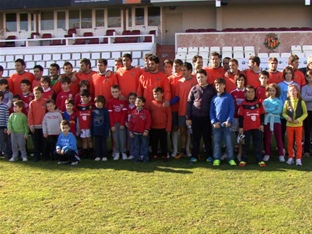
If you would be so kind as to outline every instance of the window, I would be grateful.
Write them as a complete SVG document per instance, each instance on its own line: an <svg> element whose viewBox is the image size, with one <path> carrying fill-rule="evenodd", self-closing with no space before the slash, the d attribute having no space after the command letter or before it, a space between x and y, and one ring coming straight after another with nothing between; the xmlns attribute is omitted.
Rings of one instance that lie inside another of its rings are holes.
<svg viewBox="0 0 312 234"><path fill-rule="evenodd" d="M92 28L92 11L91 9L89 10L81 10L81 28Z"/></svg>
<svg viewBox="0 0 312 234"><path fill-rule="evenodd" d="M102 9L100 10L96 10L95 13L95 27L105 27L104 20L104 10Z"/></svg>
<svg viewBox="0 0 312 234"><path fill-rule="evenodd" d="M73 10L69 11L69 28L80 28L80 23L79 10Z"/></svg>
<svg viewBox="0 0 312 234"><path fill-rule="evenodd" d="M7 13L6 16L6 28L8 32L16 32L17 30L17 22L16 24L17 20L16 13Z"/></svg>
<svg viewBox="0 0 312 234"><path fill-rule="evenodd" d="M60 29L66 29L66 19L65 12L61 11L62 12L57 12L57 28Z"/></svg>
<svg viewBox="0 0 312 234"><path fill-rule="evenodd" d="M109 9L108 10L108 23L107 27L110 28L117 27L121 27L121 10L116 8L111 8Z"/></svg>
<svg viewBox="0 0 312 234"><path fill-rule="evenodd" d="M158 26L160 23L160 8L158 7L148 7L148 26Z"/></svg>
<svg viewBox="0 0 312 234"><path fill-rule="evenodd" d="M41 15L41 30L53 30L54 28L54 21L53 12L42 12Z"/></svg>
<svg viewBox="0 0 312 234"><path fill-rule="evenodd" d="M135 25L144 25L144 8L136 8L135 11Z"/></svg>
<svg viewBox="0 0 312 234"><path fill-rule="evenodd" d="M20 16L20 30L23 30L28 31L28 14L26 13L21 13Z"/></svg>

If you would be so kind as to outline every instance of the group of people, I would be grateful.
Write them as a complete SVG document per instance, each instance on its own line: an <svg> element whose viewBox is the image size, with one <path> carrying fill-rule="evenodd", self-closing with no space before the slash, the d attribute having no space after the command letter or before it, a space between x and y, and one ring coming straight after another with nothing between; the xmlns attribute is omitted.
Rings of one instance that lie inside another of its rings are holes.
<svg viewBox="0 0 312 234"><path fill-rule="evenodd" d="M302 155L308 157L310 153L310 139L312 112L312 57L309 57L307 67L302 71L297 68L299 59L295 54L289 57L288 66L281 72L277 70L277 59L273 57L269 59L269 71L260 71L260 57L254 56L249 57L249 69L241 72L238 68L238 60L224 57L221 64L221 55L214 51L210 56L210 67L203 68L203 58L199 55L194 56L193 64L179 60L164 60L164 72L159 70L159 58L152 54L146 54L144 58L146 66L142 68L132 66L132 55L127 53L115 61L116 74L107 69L107 59L98 59L97 64L98 72L92 71L90 59L80 59L80 71L74 71L71 62L65 62L63 66L64 73L60 74L59 64L52 63L49 70L50 76L43 76L43 68L39 65L34 66L34 73L25 71L26 65L22 59L16 59L15 64L16 72L8 78L0 78L0 140L2 153L10 161L17 161L20 155L23 161L27 161L26 141L30 132L33 142L34 161L56 159L61 164L69 162L73 165L77 165L81 158L91 158L97 161L108 161L107 139L112 136L112 160L129 160L146 162L160 158L167 162L170 157L177 158L190 157L190 163L196 163L200 158L201 138L203 138L205 159L215 166L219 166L222 160L226 159L231 166L244 166L248 163L249 146L252 138L254 156L259 166L264 167L271 157L271 135L275 134L279 162L285 162L288 153L287 164L302 165ZM172 152L170 156L168 149L168 135L170 135ZM287 153L285 149L285 135L287 135ZM179 135L182 148L178 149ZM4 71L0 65L0 77ZM304 137L303 150L301 141Z"/></svg>

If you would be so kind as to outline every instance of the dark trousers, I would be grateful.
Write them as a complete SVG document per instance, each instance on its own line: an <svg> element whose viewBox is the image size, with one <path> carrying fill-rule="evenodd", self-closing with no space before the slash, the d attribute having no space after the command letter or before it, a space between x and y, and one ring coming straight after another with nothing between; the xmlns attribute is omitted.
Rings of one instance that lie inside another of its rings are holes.
<svg viewBox="0 0 312 234"><path fill-rule="evenodd" d="M200 146L201 137L203 137L206 153L206 158L211 157L213 156L212 139L211 134L212 136L212 127L210 122L210 118L208 116L204 117L192 117L192 130L193 134L192 147L192 157L198 158Z"/></svg>
<svg viewBox="0 0 312 234"><path fill-rule="evenodd" d="M33 148L34 155L34 159L35 161L40 160L40 155L43 154L44 139L42 129L35 129L33 133L32 134L31 133L33 142L34 150Z"/></svg>
<svg viewBox="0 0 312 234"><path fill-rule="evenodd" d="M162 156L167 156L167 147L168 149L167 142L167 134L166 129L151 129L150 132L150 138L152 149L152 156L157 155L158 145L160 143L161 152Z"/></svg>
<svg viewBox="0 0 312 234"><path fill-rule="evenodd" d="M107 138L103 136L94 136L95 153L95 157L104 158L102 157L107 157Z"/></svg>
<svg viewBox="0 0 312 234"><path fill-rule="evenodd" d="M47 160L57 158L55 158L53 153L55 150L58 137L58 135L50 135L46 138L44 138L43 156L43 158Z"/></svg>
<svg viewBox="0 0 312 234"><path fill-rule="evenodd" d="M63 154L65 155L57 154L55 151L55 154L58 158L59 161L69 161L74 162L79 161L77 157L76 156L76 152L73 150L68 150Z"/></svg>
<svg viewBox="0 0 312 234"><path fill-rule="evenodd" d="M242 161L248 162L246 161L248 160L249 148L251 139L252 137L253 145L253 149L255 157L257 162L259 162L263 160L262 151L261 153L262 139L262 132L258 129L251 129L253 130L244 131L245 137L245 144L243 145L242 156Z"/></svg>
<svg viewBox="0 0 312 234"><path fill-rule="evenodd" d="M10 138L4 130L6 128L0 128L0 139L1 149L3 152L5 157L8 159L11 157L11 151L10 142Z"/></svg>
<svg viewBox="0 0 312 234"><path fill-rule="evenodd" d="M305 119L303 123L304 125L303 124L304 130L304 153L310 153L310 139L312 123L312 111L308 111L308 115L306 119Z"/></svg>

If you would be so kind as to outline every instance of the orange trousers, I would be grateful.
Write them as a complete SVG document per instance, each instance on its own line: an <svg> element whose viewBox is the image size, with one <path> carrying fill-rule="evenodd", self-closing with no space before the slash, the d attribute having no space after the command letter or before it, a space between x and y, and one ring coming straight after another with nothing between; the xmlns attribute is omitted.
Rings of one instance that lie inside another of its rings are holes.
<svg viewBox="0 0 312 234"><path fill-rule="evenodd" d="M288 147L287 147L289 158L294 158L294 139L295 141L297 150L296 153L296 159L301 159L302 157L302 135L303 127L301 126L297 127L293 127L287 126L286 133L287 131L287 135Z"/></svg>

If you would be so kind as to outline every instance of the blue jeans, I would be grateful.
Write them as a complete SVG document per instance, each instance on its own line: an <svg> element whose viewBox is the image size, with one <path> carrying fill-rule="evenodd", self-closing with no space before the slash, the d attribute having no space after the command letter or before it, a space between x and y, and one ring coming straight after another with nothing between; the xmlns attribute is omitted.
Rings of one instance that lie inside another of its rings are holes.
<svg viewBox="0 0 312 234"><path fill-rule="evenodd" d="M134 134L134 139L135 155L134 161L138 161L139 158L142 154L144 162L147 162L148 160L148 146L149 142L148 140L148 136L143 136L143 133L142 135Z"/></svg>
<svg viewBox="0 0 312 234"><path fill-rule="evenodd" d="M221 152L222 144L223 140L224 140L226 148L226 153L228 161L233 160L233 155L232 136L231 127L222 127L217 129L213 128L214 149L213 155L215 160L220 160L221 158Z"/></svg>

